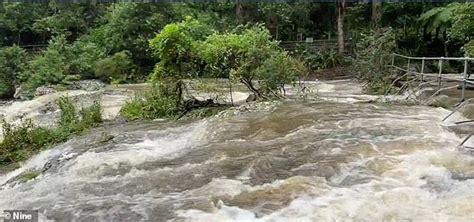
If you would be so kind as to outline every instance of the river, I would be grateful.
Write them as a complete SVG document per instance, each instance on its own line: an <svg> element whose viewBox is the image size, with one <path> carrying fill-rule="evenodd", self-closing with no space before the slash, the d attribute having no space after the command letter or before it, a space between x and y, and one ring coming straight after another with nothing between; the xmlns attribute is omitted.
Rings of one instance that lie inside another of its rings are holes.
<svg viewBox="0 0 474 222"><path fill-rule="evenodd" d="M132 123L108 123L68 142L42 152L25 163L21 168L0 177L0 209L38 209L42 220L67 221L322 221L474 221L474 156L457 148L461 138L442 124L440 120L450 112L442 108L417 106L390 105L382 103L360 103L353 99L327 99L321 98L263 103L249 113L244 106L219 115L204 120L171 122L155 121ZM21 172L32 167L45 171L38 178L18 185L10 180ZM322 88L321 93L333 91L333 98L339 98L333 89L338 87ZM454 119L462 119L461 115L454 115Z"/></svg>

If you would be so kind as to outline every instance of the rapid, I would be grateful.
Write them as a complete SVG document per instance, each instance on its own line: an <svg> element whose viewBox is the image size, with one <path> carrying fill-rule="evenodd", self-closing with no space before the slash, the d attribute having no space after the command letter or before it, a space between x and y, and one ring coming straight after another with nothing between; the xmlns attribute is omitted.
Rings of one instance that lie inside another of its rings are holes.
<svg viewBox="0 0 474 222"><path fill-rule="evenodd" d="M39 209L40 221L270 221L474 221L474 155L457 147L463 139L440 120L451 112L442 108L366 102L371 96L362 94L360 87L345 81L333 81L317 85L318 97L311 99L296 99L277 102L264 102L241 106L203 120L170 122L160 120L134 123L108 123L85 134L48 150L43 151L26 162L18 169L0 176L0 209ZM24 183L14 181L20 173L29 169L41 170L41 176ZM452 121L465 119L461 114L455 114Z"/></svg>

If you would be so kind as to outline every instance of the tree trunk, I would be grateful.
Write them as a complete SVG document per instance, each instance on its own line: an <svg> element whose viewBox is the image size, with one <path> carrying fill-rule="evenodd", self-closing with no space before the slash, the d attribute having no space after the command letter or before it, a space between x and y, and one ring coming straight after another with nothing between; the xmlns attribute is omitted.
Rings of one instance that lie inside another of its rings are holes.
<svg viewBox="0 0 474 222"><path fill-rule="evenodd" d="M253 93L259 98L263 98L263 96L253 85L251 80L243 79L241 79L241 82Z"/></svg>
<svg viewBox="0 0 474 222"><path fill-rule="evenodd" d="M238 0L236 0L236 4L235 9L236 9L235 14L236 12L236 19L238 25L239 23L239 25L243 23L243 8L242 3Z"/></svg>
<svg viewBox="0 0 474 222"><path fill-rule="evenodd" d="M381 24L380 25L382 14L382 3L379 1L381 0L373 0L372 3L372 22L375 28L379 28Z"/></svg>
<svg viewBox="0 0 474 222"><path fill-rule="evenodd" d="M337 25L338 45L338 49L339 53L343 54L345 50L344 41L344 14L345 0L338 0L337 5Z"/></svg>
<svg viewBox="0 0 474 222"><path fill-rule="evenodd" d="M275 35L276 33L276 40L279 40L279 29L278 22L275 28L275 33L276 31Z"/></svg>

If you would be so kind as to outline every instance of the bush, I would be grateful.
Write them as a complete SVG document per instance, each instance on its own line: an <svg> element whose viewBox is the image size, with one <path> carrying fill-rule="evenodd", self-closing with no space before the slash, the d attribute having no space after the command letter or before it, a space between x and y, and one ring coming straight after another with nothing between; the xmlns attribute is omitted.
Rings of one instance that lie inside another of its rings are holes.
<svg viewBox="0 0 474 222"><path fill-rule="evenodd" d="M90 107L82 109L78 114L75 107L68 97L63 97L57 100L58 105L61 110L61 113L57 128L52 129L48 129L34 125L31 120L22 121L19 125L13 125L3 121L3 141L0 142L0 165L9 164L24 160L43 149L48 147L54 144L66 141L72 136L80 133L90 128L95 126L102 121L101 116L100 105L97 103Z"/></svg>
<svg viewBox="0 0 474 222"><path fill-rule="evenodd" d="M380 33L374 31L368 34L362 34L359 40L356 44L355 60L353 64L359 78L367 82L367 90L380 93L386 92L384 91L389 88L390 82L385 78L387 73L387 67L391 60L390 57L396 46L396 37L395 32L391 29L386 29Z"/></svg>
<svg viewBox="0 0 474 222"><path fill-rule="evenodd" d="M259 97L265 97L275 95L275 90L282 89L284 85L290 83L306 72L300 62L286 54L284 51L277 46L276 42L272 41L269 31L259 24L251 27L244 28L241 32L219 34L215 33L207 38L203 43L199 44L199 54L207 64L208 69L213 73L217 73L221 77L226 77L237 80L243 83L248 89ZM254 80L259 81L259 86L256 86Z"/></svg>
<svg viewBox="0 0 474 222"><path fill-rule="evenodd" d="M142 119L149 119L173 116L183 111L183 113L190 111L182 101L183 85L183 79L189 79L201 77L222 77L240 81L251 91L259 97L278 96L280 90L284 90L284 85L294 81L305 72L304 65L279 48L276 42L272 41L269 31L261 25L246 27L239 27L235 32L221 34L214 32L207 26L194 19L188 18L182 22L167 25L154 39L150 40L150 47L159 61L156 65L150 80L158 87L147 94L138 97L126 104L121 111L123 116L129 120ZM204 103L198 106L207 106L211 104ZM258 85L254 82L258 80Z"/></svg>
<svg viewBox="0 0 474 222"><path fill-rule="evenodd" d="M24 85L26 90L32 92L39 86L51 84L69 84L71 79L78 79L87 78L93 76L93 64L97 61L105 56L104 50L93 43L81 41L78 41L71 45L67 43L66 38L62 35L54 38L50 41L48 47L40 54L35 56L29 63L23 75L23 77L26 81Z"/></svg>
<svg viewBox="0 0 474 222"><path fill-rule="evenodd" d="M150 79L156 84L159 91L151 93L153 99L155 96L159 101L157 102L167 105L172 101L175 102L175 110L181 104L183 88L183 79L196 77L202 74L204 64L197 54L197 47L198 41L205 39L213 30L208 26L188 16L185 20L179 23L174 23L166 25L160 33L148 43L154 55L160 62L156 64ZM164 107L163 110L168 110L169 107Z"/></svg>
<svg viewBox="0 0 474 222"><path fill-rule="evenodd" d="M178 115L180 111L178 106L176 104L176 99L171 96L164 96L156 86L149 91L139 95L135 96L135 98L125 104L122 108L120 112L123 117L130 121L137 120L149 119L153 119L167 117L172 117Z"/></svg>
<svg viewBox="0 0 474 222"><path fill-rule="evenodd" d="M470 57L474 57L474 40L471 40L471 41L467 43L463 46L463 50L465 54L465 56Z"/></svg>
<svg viewBox="0 0 474 222"><path fill-rule="evenodd" d="M52 39L49 43L47 49L40 54L34 57L29 63L27 69L22 77L27 80L25 84L25 90L32 92L38 87L42 85L49 84L55 84L59 83L64 79L67 74L66 70L67 71L69 67L69 57L67 49L67 44L66 40L64 36L59 36Z"/></svg>
<svg viewBox="0 0 474 222"><path fill-rule="evenodd" d="M211 28L188 16L185 20L179 23L174 23L166 25L156 37L150 40L149 44L155 57L161 61L156 66L151 78L157 80L167 78L177 78L179 79L199 76L199 72L202 71L201 64L203 63L197 54L197 45L199 40L203 40L214 31Z"/></svg>
<svg viewBox="0 0 474 222"><path fill-rule="evenodd" d="M106 56L105 49L101 47L94 43L86 41L82 39L73 43L68 49L68 54L72 56L67 60L70 61L69 70L66 70L66 74L71 75L79 76L83 79L92 78L94 77L95 64Z"/></svg>
<svg viewBox="0 0 474 222"><path fill-rule="evenodd" d="M61 114L58 123L58 129L61 135L65 134L67 136L79 133L85 130L95 126L99 123L102 122L100 104L96 101L92 106L84 108L77 112L75 107L71 100L67 97L62 97L57 100L58 105L61 110Z"/></svg>
<svg viewBox="0 0 474 222"><path fill-rule="evenodd" d="M280 90L284 92L284 85L290 83L296 82L302 75L306 70L304 63L298 60L291 57L285 52L277 52L267 59L265 61L261 66L256 69L257 76L264 81L260 81L260 89L264 94L268 95L272 95L278 96L279 92L275 92L275 90Z"/></svg>
<svg viewBox="0 0 474 222"><path fill-rule="evenodd" d="M12 97L15 91L15 86L19 85L20 80L21 78L21 74L24 70L26 63L26 52L18 46L11 47L0 48L0 98L7 98Z"/></svg>
<svg viewBox="0 0 474 222"><path fill-rule="evenodd" d="M125 50L114 54L113 56L100 60L95 63L94 68L95 76L106 82L119 83L125 82L129 77L133 76L134 65L130 58L129 54Z"/></svg>
<svg viewBox="0 0 474 222"><path fill-rule="evenodd" d="M305 62L306 66L312 70L321 70L326 69L333 68L343 63L343 57L338 52L334 50L322 51L309 50L305 50L304 49L302 58Z"/></svg>
<svg viewBox="0 0 474 222"><path fill-rule="evenodd" d="M0 164L7 164L16 162L21 161L26 159L33 154L39 151L43 147L51 143L53 139L52 131L39 127L34 126L34 124L29 120L26 121L17 126L14 126L3 121L2 125L3 129L3 140L0 144Z"/></svg>

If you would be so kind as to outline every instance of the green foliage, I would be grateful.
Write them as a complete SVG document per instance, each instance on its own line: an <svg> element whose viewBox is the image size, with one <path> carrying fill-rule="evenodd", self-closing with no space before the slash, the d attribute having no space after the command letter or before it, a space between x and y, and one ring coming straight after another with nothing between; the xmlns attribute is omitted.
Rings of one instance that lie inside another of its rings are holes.
<svg viewBox="0 0 474 222"><path fill-rule="evenodd" d="M59 83L64 79L67 74L66 72L69 67L68 62L69 62L68 58L70 58L67 54L67 44L66 40L64 36L58 36L50 41L48 48L40 54L34 57L29 63L27 69L22 77L28 81L25 84L27 90L32 91L38 87L42 85L49 84L55 84Z"/></svg>
<svg viewBox="0 0 474 222"><path fill-rule="evenodd" d="M61 114L58 122L58 126L57 131L58 135L64 139L68 139L69 136L82 132L87 129L93 127L102 122L100 104L96 102L91 106L84 108L77 112L76 108L71 100L67 97L62 97L57 100L57 104L61 110Z"/></svg>
<svg viewBox="0 0 474 222"><path fill-rule="evenodd" d="M442 33L446 31L449 29L453 21L454 13L459 4L455 3L449 5L445 7L440 7L434 8L422 14L419 18L419 20L422 26L426 27L428 32L438 33Z"/></svg>
<svg viewBox="0 0 474 222"><path fill-rule="evenodd" d="M427 31L435 34L435 37L438 34L443 33L443 39L451 41L458 41L466 45L463 48L466 56L469 55L470 42L474 37L474 5L467 3L451 3L446 6L433 8L420 16L419 20L422 26L426 27Z"/></svg>
<svg viewBox="0 0 474 222"><path fill-rule="evenodd" d="M3 140L0 144L0 164L7 164L15 162L24 160L34 153L39 151L43 147L48 144L49 144L52 139L52 132L43 128L35 127L32 122L28 120L16 126L6 123L4 120L2 124L3 132Z"/></svg>
<svg viewBox="0 0 474 222"><path fill-rule="evenodd" d="M261 81L260 82L259 89L266 95L271 95L278 96L279 92L275 92L274 90L280 90L284 91L284 85L287 84L296 82L306 71L304 63L290 56L285 52L277 52L272 55L264 61L262 65L255 70L256 74Z"/></svg>
<svg viewBox="0 0 474 222"><path fill-rule="evenodd" d="M0 5L0 46L2 42L6 45L10 45L14 44L21 45L23 37L29 38L34 37L41 40L43 39L36 35L35 34L32 27L37 20L47 15L47 6L43 4L17 3L4 3Z"/></svg>
<svg viewBox="0 0 474 222"><path fill-rule="evenodd" d="M96 62L94 68L95 76L103 81L108 82L120 83L124 82L133 76L134 65L132 62L130 57L128 53L124 51L113 54L111 57L105 58Z"/></svg>
<svg viewBox="0 0 474 222"><path fill-rule="evenodd" d="M369 34L362 34L356 48L356 58L353 64L359 78L368 82L368 90L380 93L383 93L388 88L390 83L385 78L388 64L391 60L389 58L394 51L396 46L396 37L394 31L391 29L387 29L382 32L373 32Z"/></svg>
<svg viewBox="0 0 474 222"><path fill-rule="evenodd" d="M0 98L7 98L13 96L16 87L19 83L21 76L21 74L24 70L26 63L27 56L25 51L17 46L10 47L0 48Z"/></svg>
<svg viewBox="0 0 474 222"><path fill-rule="evenodd" d="M63 4L52 1L48 3L48 9L47 14L40 18L36 20L32 27L33 30L44 35L63 35L67 36L76 35L83 33L87 31L88 26L92 25L90 21L93 21L94 13L96 9L96 6L92 4Z"/></svg>
<svg viewBox="0 0 474 222"><path fill-rule="evenodd" d="M235 33L227 33L221 34L215 33L211 35L203 42L199 44L199 55L207 64L208 69L217 77L226 77L237 80L243 83L247 88L258 96L263 97L275 95L275 90L282 89L283 85L291 83L305 72L300 62L289 56L278 47L276 42L272 41L269 31L260 25L255 25L244 29ZM253 83L254 79L259 81L258 87Z"/></svg>
<svg viewBox="0 0 474 222"><path fill-rule="evenodd" d="M197 55L197 41L205 39L213 30L208 26L194 19L187 17L184 21L177 23L167 24L156 37L150 40L150 47L153 53L160 61L155 67L155 69L152 75L152 79L156 80L168 78L181 79L199 75L200 67L202 62Z"/></svg>
<svg viewBox="0 0 474 222"><path fill-rule="evenodd" d="M180 110L176 105L176 99L171 96L163 96L162 91L155 87L150 90L144 93L138 95L133 99L125 104L122 108L120 112L123 117L130 121L144 119L153 119L167 117L172 117L178 115Z"/></svg>
<svg viewBox="0 0 474 222"><path fill-rule="evenodd" d="M27 90L32 91L42 85L66 83L67 84L72 79L85 78L93 76L93 64L100 59L104 57L104 50L99 47L94 43L81 41L77 41L73 44L68 44L65 36L61 35L53 38L49 43L47 49L37 55L31 60L22 76L23 79L26 80L25 85Z"/></svg>
<svg viewBox="0 0 474 222"><path fill-rule="evenodd" d="M466 56L471 57L471 58L474 57L474 40L469 41L471 42L466 43L463 47L463 51L464 51Z"/></svg>
<svg viewBox="0 0 474 222"><path fill-rule="evenodd" d="M102 121L101 116L100 105L96 103L90 107L82 109L78 114L70 98L65 97L61 97L57 102L61 112L57 127L53 129L48 129L34 125L31 120L27 120L23 121L19 124L15 125L3 121L2 125L3 133L3 141L0 142L0 165L9 164L24 160L43 149L57 143L64 142L72 136L82 132L90 128L95 126Z"/></svg>
<svg viewBox="0 0 474 222"><path fill-rule="evenodd" d="M343 56L339 54L336 50L319 51L308 49L310 50L304 50L301 56L305 63L308 68L312 70L320 70L332 68L341 65L343 62Z"/></svg>
<svg viewBox="0 0 474 222"><path fill-rule="evenodd" d="M82 78L90 78L94 77L95 63L100 60L106 56L105 49L94 43L81 39L69 46L66 50L65 54L68 55L69 68L70 69L66 70L67 75L74 75L79 76Z"/></svg>

